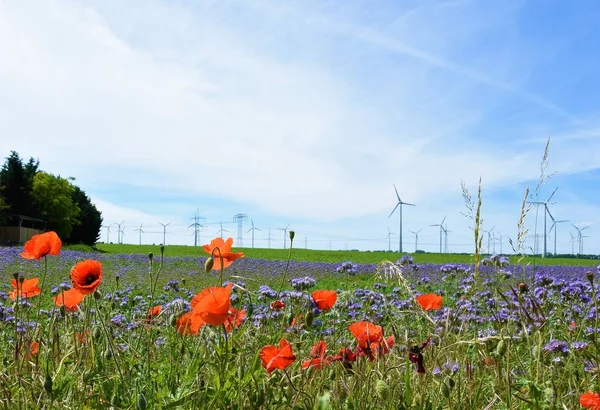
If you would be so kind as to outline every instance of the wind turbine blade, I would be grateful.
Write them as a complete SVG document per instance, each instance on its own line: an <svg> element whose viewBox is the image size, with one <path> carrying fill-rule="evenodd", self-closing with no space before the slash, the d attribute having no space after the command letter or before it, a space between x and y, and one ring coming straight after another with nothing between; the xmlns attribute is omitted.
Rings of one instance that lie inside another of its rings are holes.
<svg viewBox="0 0 600 410"><path fill-rule="evenodd" d="M545 202L546 203L550 202L551 198L553 197L556 192L558 188L557 186L555 189Z"/></svg>
<svg viewBox="0 0 600 410"><path fill-rule="evenodd" d="M398 200L398 202L402 202L400 198L396 187L394 183L393 185L394 185L395 192Z"/></svg>
<svg viewBox="0 0 600 410"><path fill-rule="evenodd" d="M545 209L548 214L553 222L555 222L555 219L550 212L548 207L547 204L543 204L545 205Z"/></svg>
<svg viewBox="0 0 600 410"><path fill-rule="evenodd" d="M447 216L448 215L445 215L440 225L443 225L444 222Z"/></svg>
<svg viewBox="0 0 600 410"><path fill-rule="evenodd" d="M398 202L388 217L389 218L390 218L401 203L399 202Z"/></svg>
<svg viewBox="0 0 600 410"><path fill-rule="evenodd" d="M288 223L288 224L285 229L287 230L291 224L292 223Z"/></svg>
<svg viewBox="0 0 600 410"><path fill-rule="evenodd" d="M550 228L549 233L551 233L556 224L556 221L554 221Z"/></svg>
<svg viewBox="0 0 600 410"><path fill-rule="evenodd" d="M417 205L409 203L403 202L402 203L403 205L414 206L415 206Z"/></svg>

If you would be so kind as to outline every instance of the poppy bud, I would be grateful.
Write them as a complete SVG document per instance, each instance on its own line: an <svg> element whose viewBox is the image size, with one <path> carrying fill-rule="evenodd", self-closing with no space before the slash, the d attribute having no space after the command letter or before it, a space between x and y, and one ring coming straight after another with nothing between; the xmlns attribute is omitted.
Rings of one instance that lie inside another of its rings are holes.
<svg viewBox="0 0 600 410"><path fill-rule="evenodd" d="M43 384L44 389L48 394L52 394L53 384L53 383L52 379L50 375L48 375L45 377L44 386Z"/></svg>
<svg viewBox="0 0 600 410"><path fill-rule="evenodd" d="M183 286L186 286L186 280L187 279L183 278L181 280Z"/></svg>
<svg viewBox="0 0 600 410"><path fill-rule="evenodd" d="M330 408L329 403L330 405L331 394L327 391L325 394L319 397L317 404L317 410L326 410Z"/></svg>
<svg viewBox="0 0 600 410"><path fill-rule="evenodd" d="M61 316L65 316L66 314L66 309L64 305L64 304L60 306L59 310L61 314Z"/></svg>
<svg viewBox="0 0 600 410"><path fill-rule="evenodd" d="M101 292L96 289L93 294L94 299L97 300L101 300L102 298L102 296Z"/></svg>
<svg viewBox="0 0 600 410"><path fill-rule="evenodd" d="M137 409L140 410L146 410L147 408L147 401L144 395L140 393L138 397L137 404Z"/></svg>
<svg viewBox="0 0 600 410"><path fill-rule="evenodd" d="M286 323L287 321L288 326L292 326L291 325L294 319L294 317L293 313L290 312L287 316L286 319Z"/></svg>
<svg viewBox="0 0 600 410"><path fill-rule="evenodd" d="M504 339L501 339L498 343L495 350L495 354L500 357L504 355L506 351L506 344Z"/></svg>
<svg viewBox="0 0 600 410"><path fill-rule="evenodd" d="M314 313L312 310L307 313L305 320L307 327L311 327L313 323L314 317Z"/></svg>
<svg viewBox="0 0 600 410"><path fill-rule="evenodd" d="M453 378L449 378L448 382L449 382L448 384L451 390L453 389L455 385L455 380L454 382Z"/></svg>
<svg viewBox="0 0 600 410"><path fill-rule="evenodd" d="M172 326L176 326L177 322L177 316L174 314L173 314L169 316L169 324Z"/></svg>
<svg viewBox="0 0 600 410"><path fill-rule="evenodd" d="M289 232L289 237L291 241L293 241L295 236L295 231L291 230Z"/></svg>
<svg viewBox="0 0 600 410"><path fill-rule="evenodd" d="M594 279L594 272L590 270L586 272L586 277L589 282L593 285Z"/></svg>
<svg viewBox="0 0 600 410"><path fill-rule="evenodd" d="M387 400L387 399L389 395L389 387L385 381L383 380L377 380L375 387L375 390L378 397L382 400Z"/></svg>
<svg viewBox="0 0 600 410"><path fill-rule="evenodd" d="M152 262L153 260L153 252L149 252L148 255L149 261Z"/></svg>
<svg viewBox="0 0 600 410"><path fill-rule="evenodd" d="M20 276L19 279L20 284L23 284L25 280L25 277L24 276Z"/></svg>
<svg viewBox="0 0 600 410"><path fill-rule="evenodd" d="M20 279L19 278L19 273L15 272L13 274L13 278L16 280Z"/></svg>
<svg viewBox="0 0 600 410"><path fill-rule="evenodd" d="M165 247L162 243L160 246L161 256L165 255L164 254L164 251Z"/></svg>
<svg viewBox="0 0 600 410"><path fill-rule="evenodd" d="M447 399L450 397L451 391L451 390L446 383L442 383L442 392L443 396Z"/></svg>
<svg viewBox="0 0 600 410"><path fill-rule="evenodd" d="M522 282L520 282L517 286L519 290L521 293L525 293L528 292L529 288L528 285Z"/></svg>
<svg viewBox="0 0 600 410"><path fill-rule="evenodd" d="M112 358L112 354L110 349L107 349L104 353L103 355L105 360L110 360Z"/></svg>
<svg viewBox="0 0 600 410"><path fill-rule="evenodd" d="M101 331L100 327L96 326L93 330L93 331L92 335L94 340L97 341L100 339L101 335Z"/></svg>
<svg viewBox="0 0 600 410"><path fill-rule="evenodd" d="M213 268L214 264L214 260L212 256L211 256L206 260L205 265L205 272L210 272Z"/></svg>

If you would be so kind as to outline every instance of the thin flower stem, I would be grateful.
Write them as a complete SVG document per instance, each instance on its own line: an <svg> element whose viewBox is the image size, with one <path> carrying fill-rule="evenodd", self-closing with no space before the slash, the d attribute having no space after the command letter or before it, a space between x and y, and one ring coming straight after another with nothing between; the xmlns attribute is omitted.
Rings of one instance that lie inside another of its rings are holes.
<svg viewBox="0 0 600 410"><path fill-rule="evenodd" d="M113 342L110 334L105 324L105 319L107 318L103 318L100 320L101 326L104 331L107 338L108 345L115 363L116 367L124 387L127 385L125 378L122 372L116 356L116 352L112 342ZM94 297L94 302L96 306L96 311L99 312L97 300Z"/></svg>

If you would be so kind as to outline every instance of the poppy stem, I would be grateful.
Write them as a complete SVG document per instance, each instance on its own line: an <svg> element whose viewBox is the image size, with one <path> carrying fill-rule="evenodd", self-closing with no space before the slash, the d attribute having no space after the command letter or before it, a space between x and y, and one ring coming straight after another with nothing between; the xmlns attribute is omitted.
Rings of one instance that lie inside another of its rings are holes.
<svg viewBox="0 0 600 410"><path fill-rule="evenodd" d="M281 298L281 294L283 290L289 269L290 262L293 245L293 237L290 237L290 244L288 252L288 256L287 258L286 265L282 279L282 281L278 292L277 299L278 300L282 299ZM272 309L271 312L273 311Z"/></svg>
<svg viewBox="0 0 600 410"><path fill-rule="evenodd" d="M224 268L223 259L220 248L219 247L215 247L212 251L210 256L214 258L215 251L218 251L218 255L220 263L220 273L219 282L216 286L222 286L223 282Z"/></svg>

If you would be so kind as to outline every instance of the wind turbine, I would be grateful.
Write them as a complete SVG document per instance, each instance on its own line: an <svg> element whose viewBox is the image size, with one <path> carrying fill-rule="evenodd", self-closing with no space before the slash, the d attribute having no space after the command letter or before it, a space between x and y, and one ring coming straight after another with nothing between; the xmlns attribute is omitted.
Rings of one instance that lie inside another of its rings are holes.
<svg viewBox="0 0 600 410"><path fill-rule="evenodd" d="M551 233L554 228L554 257L558 256L557 255L557 224L566 222L570 222L567 220L556 220L552 217L551 217L553 221L553 224L552 224L549 232Z"/></svg>
<svg viewBox="0 0 600 410"><path fill-rule="evenodd" d="M166 227L171 224L171 222L164 224L160 222L158 222L159 224L163 226L163 241L162 245L165 246L166 246Z"/></svg>
<svg viewBox="0 0 600 410"><path fill-rule="evenodd" d="M121 244L123 244L125 233L124 231L126 227L124 225L123 227L120 232L121 232Z"/></svg>
<svg viewBox="0 0 600 410"><path fill-rule="evenodd" d="M572 246L572 255L574 255L574 251L575 237L572 233L573 232L569 232L571 239L570 237L570 241Z"/></svg>
<svg viewBox="0 0 600 410"><path fill-rule="evenodd" d="M216 233L221 235L220 236L222 239L223 237L223 232L230 232L227 230L223 229L223 224L222 222L218 223L220 224L220 230Z"/></svg>
<svg viewBox="0 0 600 410"><path fill-rule="evenodd" d="M135 229L135 231L139 231L139 245L141 245L141 241L142 233L145 233L142 228L143 224L142 222L140 225L140 227L141 228Z"/></svg>
<svg viewBox="0 0 600 410"><path fill-rule="evenodd" d="M288 223L288 225L284 228L277 228L280 230L284 231L284 249L286 249L287 232L288 227L289 229L290 223Z"/></svg>
<svg viewBox="0 0 600 410"><path fill-rule="evenodd" d="M121 231L122 233L121 227L124 223L125 221L120 222L122 223L115 223L118 227L117 234L118 232L118 237L117 242L118 244L122 243L121 238Z"/></svg>
<svg viewBox="0 0 600 410"><path fill-rule="evenodd" d="M253 223L253 219L251 217L251 225L252 227L246 232L252 232L252 248L254 248L254 231L256 230L261 231L260 229L255 227Z"/></svg>
<svg viewBox="0 0 600 410"><path fill-rule="evenodd" d="M495 227L495 226L488 230L483 230L482 228L482 232L487 233L488 240L487 241L487 253L490 254L491 254L492 245L491 247L493 236L493 231Z"/></svg>
<svg viewBox="0 0 600 410"><path fill-rule="evenodd" d="M453 231L448 230L447 227L447 223L445 227L442 227L444 231L444 251L447 255L448 251L448 233Z"/></svg>
<svg viewBox="0 0 600 410"><path fill-rule="evenodd" d="M558 187L555 188L555 189L546 201L532 201L528 202L528 203L535 205L539 207L539 205L544 205L544 236L543 234L544 240L544 247L542 255L542 257L546 257L547 255L547 215L551 216L552 220L554 220L548 208L548 204L555 193L557 191Z"/></svg>
<svg viewBox="0 0 600 410"><path fill-rule="evenodd" d="M394 183L394 187L396 195L398 201L396 205L390 214L388 218L390 218L398 207L399 209L399 253L402 253L403 236L402 235L402 206L404 205L415 206L414 204L403 202L399 196L399 195L396 187Z"/></svg>
<svg viewBox="0 0 600 410"><path fill-rule="evenodd" d="M387 228L388 232L388 236L387 234L388 240L388 252L391 252L391 235L393 235L393 233L388 229L390 228Z"/></svg>
<svg viewBox="0 0 600 410"><path fill-rule="evenodd" d="M112 223L107 226L102 226L107 228L107 239L106 243L109 244L110 242L110 230L111 226L115 223Z"/></svg>
<svg viewBox="0 0 600 410"><path fill-rule="evenodd" d="M572 224L572 225L578 232L577 239L579 248L578 250L578 254L581 255L583 254L583 241L584 235L583 237L582 231L590 227L589 226L589 225L582 228L580 228Z"/></svg>
<svg viewBox="0 0 600 410"><path fill-rule="evenodd" d="M418 248L418 234L423 230L421 229L417 231L409 231L414 234L415 234L415 253L417 252Z"/></svg>
<svg viewBox="0 0 600 410"><path fill-rule="evenodd" d="M443 224L447 216L446 214L440 224L434 224L429 226L439 226L440 228L440 255L442 252L442 235L445 230Z"/></svg>

